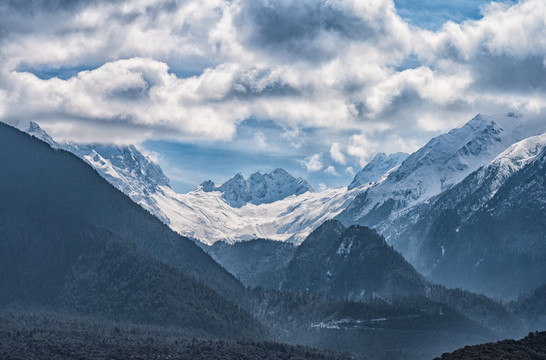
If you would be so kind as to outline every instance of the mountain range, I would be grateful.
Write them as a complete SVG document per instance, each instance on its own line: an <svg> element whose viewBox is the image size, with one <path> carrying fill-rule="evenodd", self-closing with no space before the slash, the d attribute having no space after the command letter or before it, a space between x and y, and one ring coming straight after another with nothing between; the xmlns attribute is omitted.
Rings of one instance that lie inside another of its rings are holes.
<svg viewBox="0 0 546 360"><path fill-rule="evenodd" d="M456 286L502 298L512 298L541 284L545 272L539 259L543 251L541 221L535 221L545 214L540 197L542 184L534 180L534 199L525 199L530 194L527 184L533 176L540 178L539 154L546 141L541 129L529 129L520 115L511 113L501 116L478 115L463 126L432 139L420 149L409 155L402 153L387 155L379 152L356 176L348 187L315 192L305 180L295 178L280 168L268 174L255 173L246 179L239 173L220 186L207 180L187 194L178 194L173 191L159 166L150 161L134 147L65 144L60 146L74 153L92 165L102 176L177 232L210 245L220 240L229 243L260 238L299 244L325 221L334 218L346 226L358 224L374 228L420 272L434 281L451 286ZM493 198L500 199L502 193L517 194L520 208L506 200L500 202L504 212L497 211L491 218ZM58 147L37 124L31 124L27 131ZM509 224L528 224L524 229L507 228L502 234L492 235L489 229L500 229ZM508 278L514 279L509 287L503 286L504 277L495 275L502 262ZM222 263L233 261L232 250L221 256L216 250L216 259ZM266 257L254 255L256 270ZM493 246L500 243L499 238L511 239L507 246ZM513 219L531 216L529 221L507 221L511 215ZM525 170L528 177L516 175ZM534 210L530 213L526 207L532 205ZM476 223L471 229L469 220ZM526 281L518 280L523 275Z"/></svg>
<svg viewBox="0 0 546 360"><path fill-rule="evenodd" d="M165 325L175 325L193 334L209 337L225 337L235 339L262 338L268 333L259 322L237 305L243 302L244 290L240 283L209 257L190 240L175 233L100 177L93 169L72 154L54 149L7 125L0 124L0 160L4 171L0 183L2 224L0 230L0 301L2 305L16 305L67 311L112 320Z"/></svg>
<svg viewBox="0 0 546 360"><path fill-rule="evenodd" d="M427 282L375 231L357 225L346 229L337 221L328 222L314 231L297 250L287 267L305 269L294 275L305 276L308 268L321 267L324 258L332 265L328 270L354 276L345 285L342 276L334 277L332 291L320 291L323 287L285 292L246 289L191 240L177 234L102 178L94 169L72 154L59 148L53 148L9 126L0 125L0 162L6 174L0 179L0 189L3 200L0 208L4 221L1 228L0 299L3 307L15 307L16 318L27 317L23 324L0 331L1 343L17 346L13 339L22 333L42 337L66 332L67 326L61 319L85 331L89 338L84 343L105 337L98 329L111 327L112 335L122 348L147 341L147 352L154 353L165 347L179 351L183 345L162 340L146 340L131 326L156 326L163 335L171 327L187 339L192 337L232 340L273 340L351 352L363 357L376 357L390 347L389 357L412 359L428 357L463 345L496 339L503 334L518 332L521 326L505 307L490 299L467 293L459 294L431 288L430 293L437 297L421 296L412 291ZM382 293L376 298L360 297L358 302L347 301L352 293L365 294L376 291ZM83 341L67 336L63 346L69 348ZM314 246L321 243L331 244L337 251L331 255L328 247ZM358 275L374 270L374 276L361 280ZM103 340L93 344L102 351L107 345ZM90 317L92 324L75 319L79 316ZM316 261L309 261L308 250L317 255ZM283 277L280 283L289 287L289 277ZM45 312L44 318L34 321L36 314ZM290 281L306 283L305 277L299 280L291 277ZM246 351L258 351L259 345L255 345ZM111 320L117 323L115 329L108 325ZM198 351L207 351L200 343ZM268 347L283 349L281 344Z"/></svg>

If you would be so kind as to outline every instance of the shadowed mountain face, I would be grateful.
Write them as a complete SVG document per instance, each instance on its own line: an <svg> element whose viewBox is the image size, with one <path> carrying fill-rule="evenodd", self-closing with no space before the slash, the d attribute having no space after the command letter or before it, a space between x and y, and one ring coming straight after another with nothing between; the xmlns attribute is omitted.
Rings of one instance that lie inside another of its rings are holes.
<svg viewBox="0 0 546 360"><path fill-rule="evenodd" d="M72 154L62 151L55 151L46 144L5 125L0 124L1 149L0 158L4 173L1 182L6 198L2 205L5 212L10 213L13 207L8 201L24 203L44 194L58 202L68 212L76 214L87 221L133 243L159 260L175 267L194 279L206 284L233 301L238 302L244 294L243 287L233 276L228 273L190 240L177 234L104 180L89 166Z"/></svg>
<svg viewBox="0 0 546 360"><path fill-rule="evenodd" d="M497 297L510 298L541 285L546 277L546 264L543 259L546 254L546 243L543 238L546 230L546 150L542 150L532 156L526 165L520 169L507 174L501 182L497 181L499 169L492 165L470 176L459 185L439 197L432 210L427 213L432 214L429 231L425 235L419 255L423 262L422 267L428 270L430 279L449 285L462 287ZM475 186L481 180L480 186Z"/></svg>
<svg viewBox="0 0 546 360"><path fill-rule="evenodd" d="M423 278L401 255L385 242L384 238L371 229L359 226L344 227L336 220L326 222L311 234L297 249L286 269L282 289L302 293L316 293L343 300L359 301L377 298L388 302L401 296L417 296L423 299L418 301L435 301L449 306L485 327L490 329L500 337L513 336L523 330L520 322L502 305L487 297L456 289L452 290L432 283Z"/></svg>
<svg viewBox="0 0 546 360"><path fill-rule="evenodd" d="M265 329L247 313L198 281L212 285L235 300L241 297L242 286L189 240L176 235L164 225L102 179L95 171L71 154L54 150L46 144L5 125L0 124L0 163L4 172L0 182L0 214L3 220L0 229L0 302L51 307L118 320L179 326L191 330L195 335L231 338L259 338L265 335Z"/></svg>
<svg viewBox="0 0 546 360"><path fill-rule="evenodd" d="M290 243L260 239L241 242L230 245L224 242L217 242L211 246L197 242L209 255L226 269L240 280L245 286L253 288L257 287L261 287L265 289L279 289L285 275L285 271L297 247Z"/></svg>
<svg viewBox="0 0 546 360"><path fill-rule="evenodd" d="M319 292L334 297L352 300L359 300L372 297L375 293L381 296L388 296L406 294L425 294L426 282L401 255L388 246L383 238L373 230L359 226L352 226L346 229L338 221L332 220L325 223L312 233L298 248L286 271L286 279L282 286L283 290Z"/></svg>
<svg viewBox="0 0 546 360"><path fill-rule="evenodd" d="M546 284L544 284L529 292L518 297L517 301L512 301L509 305L512 310L523 322L528 331L546 331Z"/></svg>

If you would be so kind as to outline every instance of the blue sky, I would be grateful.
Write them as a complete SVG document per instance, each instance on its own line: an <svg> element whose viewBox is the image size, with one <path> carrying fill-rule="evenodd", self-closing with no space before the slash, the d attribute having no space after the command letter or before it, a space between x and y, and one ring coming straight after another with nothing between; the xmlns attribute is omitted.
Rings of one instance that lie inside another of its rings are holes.
<svg viewBox="0 0 546 360"><path fill-rule="evenodd" d="M228 141L202 142L185 142L158 140L150 140L143 143L144 148L159 155L159 161L171 180L171 186L180 191L187 191L206 180L212 180L220 184L239 172L246 177L255 172L269 173L276 168L284 168L294 176L305 178L318 190L321 183L330 186L347 186L354 175L345 171L347 167L359 168L359 161L355 158L346 160L344 165L332 160L328 151L321 153L335 138L344 138L338 134L333 135L322 129L303 129L293 136L286 136L286 130L272 121L260 121L248 119L238 126L234 138ZM321 162L331 164L337 173L325 172L327 165L320 171L308 172L305 165L306 154L320 154Z"/></svg>
<svg viewBox="0 0 546 360"><path fill-rule="evenodd" d="M12 124L33 119L57 140L90 143L136 144L160 162L176 191L185 192L207 179L221 183L240 171L246 176L256 171L267 172L279 167L307 179L315 188L343 186L378 152L412 152L436 135L466 122L477 113L494 114L513 111L541 119L546 108L546 23L546 3L542 0L490 2L466 0L444 1L379 0L373 1L333 0L184 0L90 1L36 0L29 2L0 2L0 120Z"/></svg>
<svg viewBox="0 0 546 360"><path fill-rule="evenodd" d="M451 1L441 0L395 0L395 4L399 15L407 20L411 23L422 28L433 30L439 30L446 21L451 21L459 23L469 19L476 20L482 18L482 8L487 5L490 1L474 0L455 0ZM507 0L503 2L509 4L514 4L516 0Z"/></svg>

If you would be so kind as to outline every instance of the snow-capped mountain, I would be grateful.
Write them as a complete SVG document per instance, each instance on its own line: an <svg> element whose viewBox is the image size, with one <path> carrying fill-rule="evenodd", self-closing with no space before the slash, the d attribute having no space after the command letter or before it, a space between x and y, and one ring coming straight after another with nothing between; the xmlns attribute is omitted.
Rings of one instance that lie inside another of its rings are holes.
<svg viewBox="0 0 546 360"><path fill-rule="evenodd" d="M377 227L382 232L389 227L391 221L409 208L424 203L434 196L460 182L470 173L489 162L513 143L527 137L525 131L516 115L510 114L499 117L491 117L479 114L463 126L434 138L402 162L400 166L389 173L385 180L377 183L358 196L338 218L345 224L355 223Z"/></svg>
<svg viewBox="0 0 546 360"><path fill-rule="evenodd" d="M378 154L355 178L349 188L336 188L316 193L304 179L295 178L282 169L277 169L268 174L254 173L246 180L240 173L218 187L211 181L206 181L187 194L178 194L170 188L168 180L158 165L150 161L134 147L65 144L61 146L76 154L94 167L101 175L176 231L209 244L222 240L229 243L257 238L265 238L298 244L323 222L335 217L347 225L356 223L375 227L386 239L413 262L420 243L412 242L410 235L406 241L398 234L408 234L406 227L415 222L410 216L419 216L419 211L437 195L452 187L481 166L488 163L517 140L523 139L527 134L517 116L509 114L505 116L489 117L480 114L463 126L433 139L410 156L401 153L392 155ZM32 131L49 142L53 141L36 124Z"/></svg>
<svg viewBox="0 0 546 360"><path fill-rule="evenodd" d="M359 172L355 176L348 188L349 190L367 184L375 183L377 181L384 175L398 166L408 157L408 154L401 152L387 155L387 154L381 152L376 154L372 160Z"/></svg>
<svg viewBox="0 0 546 360"><path fill-rule="evenodd" d="M268 174L254 173L246 181L240 173L218 187L211 181L206 181L187 194L177 194L169 185L169 181L158 165L147 158L135 146L58 144L37 125L24 129L55 147L60 147L75 154L96 169L100 175L180 234L194 238L208 244L221 240L231 242L261 238L298 243L323 222L339 214L364 186L350 191L345 188L328 189L318 193L303 179L294 177L282 169L276 169Z"/></svg>
<svg viewBox="0 0 546 360"><path fill-rule="evenodd" d="M74 154L89 164L104 178L134 201L159 218L165 223L169 225L169 218L165 216L151 195L157 192L163 192L164 188L170 188L169 181L158 164L150 160L132 145L126 146L95 144L75 144L67 142L58 143L50 136L36 123L32 121L22 129L31 135L47 143L55 149L61 148Z"/></svg>
<svg viewBox="0 0 546 360"><path fill-rule="evenodd" d="M546 134L528 138L511 146L488 164L474 172L460 183L440 195L428 206L420 210L418 220L406 231L422 238L416 257L421 270L432 278L451 285L477 290L499 297L514 296L541 284L546 274L546 266L543 260L546 253L546 245L544 241L546 210Z"/></svg>
<svg viewBox="0 0 546 360"><path fill-rule="evenodd" d="M301 178L295 178L283 169L277 168L270 173L262 174L259 172L252 174L246 181L240 172L217 188L211 180L201 183L202 190L207 192L214 191L220 191L224 199L233 207L241 207L248 203L256 205L267 203L271 203L285 198L291 195L299 195L309 191L314 191L311 185Z"/></svg>
<svg viewBox="0 0 546 360"><path fill-rule="evenodd" d="M345 188L331 188L321 192L312 192L308 191L299 195L292 195L278 201L256 205L248 203L240 207L233 207L223 199L223 193L219 191L205 191L200 186L186 194L177 194L172 189L164 188L162 193L157 193L150 195L169 219L171 228L180 233L198 239L208 245L220 240L230 243L258 238L263 238L281 241L289 241L298 245L311 232L323 222L339 214L358 193L360 188L349 191Z"/></svg>
<svg viewBox="0 0 546 360"><path fill-rule="evenodd" d="M62 148L75 154L93 167L109 182L128 196L134 201L162 220L164 223L169 224L169 218L164 215L152 195L156 193L162 193L164 188L170 188L169 180L165 175L159 165L151 161L132 145L124 146L93 144L82 145L69 143L64 143Z"/></svg>
<svg viewBox="0 0 546 360"><path fill-rule="evenodd" d="M54 141L52 137L48 134L36 123L32 121L31 120L26 128L20 129L35 137L49 144L52 148L56 149L60 148L60 145L56 142Z"/></svg>

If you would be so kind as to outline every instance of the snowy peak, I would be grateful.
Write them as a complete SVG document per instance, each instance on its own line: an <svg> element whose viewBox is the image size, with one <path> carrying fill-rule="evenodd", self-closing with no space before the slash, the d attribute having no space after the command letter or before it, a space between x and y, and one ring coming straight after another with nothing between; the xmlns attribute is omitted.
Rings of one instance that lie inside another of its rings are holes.
<svg viewBox="0 0 546 360"><path fill-rule="evenodd" d="M386 181L398 187L413 191L411 195L414 199L420 198L425 199L435 195L457 183L473 171L490 161L514 142L520 140L514 127L506 130L498 125L493 118L479 114L463 126L452 130L447 133L434 138L419 150L412 154L394 171L389 176ZM511 116L509 114L497 120L507 122L503 118Z"/></svg>
<svg viewBox="0 0 546 360"><path fill-rule="evenodd" d="M210 180L207 180L205 181L199 185L198 190L199 188L203 191L206 192L210 192L214 190L216 186L215 183Z"/></svg>
<svg viewBox="0 0 546 360"><path fill-rule="evenodd" d="M508 178L532 162L539 156L546 151L546 133L539 135L530 137L514 144L504 151L489 163L467 177L462 183L466 192L479 195L474 195L475 201L480 201L483 203L473 205L474 210L478 209L486 201L491 199ZM473 213L472 209L466 210L468 217Z"/></svg>
<svg viewBox="0 0 546 360"><path fill-rule="evenodd" d="M346 224L355 223L377 227L383 232L387 230L391 221L395 218L395 214L427 201L437 195L459 183L470 174L482 166L487 164L514 143L528 136L522 126L522 118L509 114L495 117L478 115L462 126L432 139L424 146L412 154L397 167L390 172L385 180L377 183L356 198L338 218Z"/></svg>
<svg viewBox="0 0 546 360"><path fill-rule="evenodd" d="M149 159L144 155L133 145L125 146L94 144L81 145L69 143L65 143L62 148L74 154L82 159L98 171L100 175L122 192L129 196L132 200L140 205L162 220L166 224L170 223L169 219L165 216L157 203L151 195L158 193L162 193L166 189L170 190L169 180L163 172L159 165Z"/></svg>
<svg viewBox="0 0 546 360"><path fill-rule="evenodd" d="M401 152L387 155L387 154L380 152L374 156L374 157L361 171L357 173L348 188L349 190L367 184L373 183L380 179L380 177L399 165L408 157L408 154Z"/></svg>
<svg viewBox="0 0 546 360"><path fill-rule="evenodd" d="M52 137L48 134L36 123L32 121L30 121L27 129L26 130L27 133L45 142L51 146L52 148L56 149L60 148L60 145L56 142L54 141Z"/></svg>
<svg viewBox="0 0 546 360"><path fill-rule="evenodd" d="M263 174L259 172L252 174L246 181L240 172L219 187L214 188L214 182L200 184L204 191L211 191L215 189L223 193L222 197L233 207L241 207L248 203L256 205L267 203L272 203L292 195L299 195L314 190L306 181L301 178L295 178L283 169L278 168L269 173Z"/></svg>
<svg viewBox="0 0 546 360"><path fill-rule="evenodd" d="M94 168L104 170L100 173L118 187L131 183L128 187L136 186L140 188L142 187L151 192L157 191L160 186L169 186L169 180L158 165L147 158L138 150L132 145L127 146L105 145L100 144L80 145L68 143L63 148L72 152L93 166Z"/></svg>
<svg viewBox="0 0 546 360"><path fill-rule="evenodd" d="M219 191L223 193L222 197L233 207L240 207L251 201L251 196L249 190L249 186L244 178L240 172L232 178L227 181L218 188Z"/></svg>
<svg viewBox="0 0 546 360"><path fill-rule="evenodd" d="M512 145L493 160L488 166L495 166L502 167L508 172L513 173L519 170L534 160L538 155L546 150L546 133L544 133L539 135L530 137L523 140Z"/></svg>

